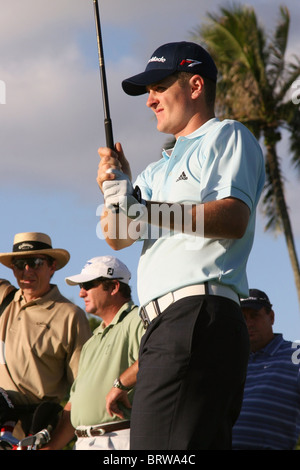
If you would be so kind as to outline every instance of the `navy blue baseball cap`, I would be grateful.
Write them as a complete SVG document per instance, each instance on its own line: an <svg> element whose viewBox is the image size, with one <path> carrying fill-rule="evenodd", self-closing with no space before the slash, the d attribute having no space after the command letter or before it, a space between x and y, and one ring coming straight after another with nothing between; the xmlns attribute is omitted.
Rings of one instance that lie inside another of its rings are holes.
<svg viewBox="0 0 300 470"><path fill-rule="evenodd" d="M178 71L187 72L209 78L215 82L217 81L217 68L210 54L202 47L195 43L182 41L165 44L156 49L149 60L144 72L133 76L123 81L122 84L123 90L129 95L135 96L147 93L146 87L151 84L158 82Z"/></svg>
<svg viewBox="0 0 300 470"><path fill-rule="evenodd" d="M266 293L260 290L256 289L250 289L249 292L249 297L244 299L240 299L241 307L244 308L250 308L255 310L259 310L263 307L271 308L273 306L270 302L269 298Z"/></svg>

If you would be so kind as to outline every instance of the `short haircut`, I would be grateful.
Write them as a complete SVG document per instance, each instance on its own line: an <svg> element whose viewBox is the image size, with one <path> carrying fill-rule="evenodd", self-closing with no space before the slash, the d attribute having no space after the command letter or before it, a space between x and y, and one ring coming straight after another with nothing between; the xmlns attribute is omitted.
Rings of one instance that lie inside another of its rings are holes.
<svg viewBox="0 0 300 470"><path fill-rule="evenodd" d="M216 95L216 83L212 80L206 77L201 76L204 82L204 85L205 101L208 107L214 107L215 103ZM185 72L177 72L173 75L178 79L179 84L182 86L187 83L194 74L193 73Z"/></svg>
<svg viewBox="0 0 300 470"><path fill-rule="evenodd" d="M124 298L132 300L131 299L131 287L127 284L122 282L117 279L105 279L101 281L103 288L103 290L107 291L109 288L113 286L115 280L118 280L120 287L119 286L119 291L122 295Z"/></svg>

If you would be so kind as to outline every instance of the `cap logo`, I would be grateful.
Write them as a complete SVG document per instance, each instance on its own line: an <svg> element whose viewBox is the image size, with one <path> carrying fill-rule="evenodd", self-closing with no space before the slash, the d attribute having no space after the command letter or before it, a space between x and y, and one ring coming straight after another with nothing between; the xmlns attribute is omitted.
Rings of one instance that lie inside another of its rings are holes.
<svg viewBox="0 0 300 470"><path fill-rule="evenodd" d="M249 296L247 300L262 301L268 302L268 300L264 297L253 297Z"/></svg>
<svg viewBox="0 0 300 470"><path fill-rule="evenodd" d="M18 250L30 250L34 248L35 247L31 244L27 243L23 243L18 246Z"/></svg>
<svg viewBox="0 0 300 470"><path fill-rule="evenodd" d="M202 62L200 61L195 60L191 59L184 59L184 61L183 59L179 65L182 66L188 64L188 67L193 67L193 66L202 64Z"/></svg>
<svg viewBox="0 0 300 470"><path fill-rule="evenodd" d="M43 242L35 241L25 241L13 245L13 252L24 251L34 251L39 250L52 249L52 247L48 244Z"/></svg>
<svg viewBox="0 0 300 470"><path fill-rule="evenodd" d="M114 269L112 268L108 268L107 270L107 274L111 276L113 275L114 271Z"/></svg>
<svg viewBox="0 0 300 470"><path fill-rule="evenodd" d="M148 62L148 63L153 62L162 62L162 63L166 62L166 58L163 56L159 58L157 56L153 56Z"/></svg>

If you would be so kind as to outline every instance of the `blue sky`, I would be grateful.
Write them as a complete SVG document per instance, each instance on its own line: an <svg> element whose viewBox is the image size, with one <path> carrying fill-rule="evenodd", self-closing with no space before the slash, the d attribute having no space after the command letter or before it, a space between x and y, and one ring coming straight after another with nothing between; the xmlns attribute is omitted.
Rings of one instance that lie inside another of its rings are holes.
<svg viewBox="0 0 300 470"><path fill-rule="evenodd" d="M116 254L97 235L97 208L104 201L96 183L98 160L97 148L104 145L103 113L93 8L92 1L72 0L52 0L46 3L39 0L0 0L0 78L6 85L6 104L0 104L1 182L2 219L0 252L11 251L14 234L25 231L41 231L51 235L53 246L69 249L72 259L64 269L56 273L54 279L65 296L83 306L78 296L78 288L67 286L63 278L79 272L88 258L109 253L119 256L131 269L133 294L136 301L136 271L140 249L139 244ZM153 1L147 10L143 2L135 0L99 1L111 111L115 140L121 141L131 163L134 177L150 162L160 158L160 149L169 136L159 134L150 111L145 108L145 97L130 98L121 91L121 80L144 69L147 60L157 47L166 42L189 39L193 30L203 23L207 12L218 11L219 5L227 5L227 1L187 0L184 4L178 0ZM249 285L266 291L273 303L276 316L275 331L281 331L287 339L300 340L300 312L293 276L283 235L275 236L264 232L264 220L259 212L255 242L248 264ZM299 257L300 245L299 181L288 163L287 143L284 139L279 149L286 180L286 193ZM246 3L254 7L259 19L271 33L278 17L280 0L251 0ZM298 2L290 0L283 3L289 7L291 15L290 37L288 51L299 55L300 43ZM0 276L14 281L10 270L0 264Z"/></svg>

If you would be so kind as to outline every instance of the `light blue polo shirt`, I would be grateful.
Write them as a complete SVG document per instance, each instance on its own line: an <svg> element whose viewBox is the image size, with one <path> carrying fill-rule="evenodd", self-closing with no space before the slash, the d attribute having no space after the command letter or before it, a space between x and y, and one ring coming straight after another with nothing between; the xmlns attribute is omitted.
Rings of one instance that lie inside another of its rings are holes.
<svg viewBox="0 0 300 470"><path fill-rule="evenodd" d="M179 137L172 151L164 151L162 159L149 165L138 177L135 183L140 187L143 199L161 202L178 203L203 203L230 197L238 198L247 204L251 213L246 233L242 238L237 240L225 239L212 239L191 235L168 233L159 237L156 229L151 227L150 234L144 236L143 247L138 269L138 292L141 305L178 288L211 280L230 286L242 297L248 297L248 285L246 273L246 265L253 242L255 227L255 218L256 208L265 182L264 158L258 142L245 126L236 121L213 118L187 137Z"/></svg>

